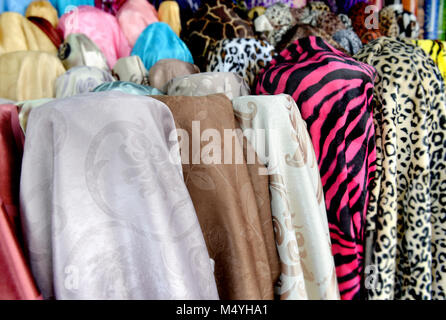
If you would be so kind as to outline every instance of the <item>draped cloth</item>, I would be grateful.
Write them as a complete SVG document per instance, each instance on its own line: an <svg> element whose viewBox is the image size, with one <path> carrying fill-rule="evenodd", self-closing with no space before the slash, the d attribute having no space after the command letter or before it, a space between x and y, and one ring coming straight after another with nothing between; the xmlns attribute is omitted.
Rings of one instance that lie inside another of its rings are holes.
<svg viewBox="0 0 446 320"><path fill-rule="evenodd" d="M446 41L433 40L423 39L421 40L412 40L412 42L423 49L432 59L438 67L441 73L444 80L446 81Z"/></svg>
<svg viewBox="0 0 446 320"><path fill-rule="evenodd" d="M0 55L0 97L15 101L19 101L46 98L50 98L55 96L55 82L56 78L65 72L63 65L57 57L48 53L35 51L20 51Z"/></svg>
<svg viewBox="0 0 446 320"><path fill-rule="evenodd" d="M34 0L0 0L0 13L10 11L19 13L20 15L24 15L27 7Z"/></svg>
<svg viewBox="0 0 446 320"><path fill-rule="evenodd" d="M115 80L110 73L94 67L83 66L79 66L70 69L65 73L57 78L55 84L56 98L63 98L68 97L79 94L93 91L97 86L106 82L110 82Z"/></svg>
<svg viewBox="0 0 446 320"><path fill-rule="evenodd" d="M74 10L63 15L60 19L58 27L62 32L65 39L69 34L76 33L83 33L95 43L99 47L106 57L109 66L111 69L119 58L128 56L130 54L131 48L119 25L118 20L112 15L94 7L88 6L79 6Z"/></svg>
<svg viewBox="0 0 446 320"><path fill-rule="evenodd" d="M106 82L101 84L95 88L94 88L93 92L109 91L114 90L124 92L129 94L144 95L163 95L163 93L157 89L152 87L138 84L132 82L118 81L111 82Z"/></svg>
<svg viewBox="0 0 446 320"><path fill-rule="evenodd" d="M235 73L229 72L207 72L203 73L200 73L188 75L181 77L174 78L166 85L167 91L166 91L169 96L204 96L212 94L222 93L226 95L229 99L250 94L250 90L249 87L243 79Z"/></svg>
<svg viewBox="0 0 446 320"><path fill-rule="evenodd" d="M181 30L181 22L180 9L178 3L175 1L163 1L160 6L158 12L160 21L163 22L167 23L178 36L180 36Z"/></svg>
<svg viewBox="0 0 446 320"><path fill-rule="evenodd" d="M146 27L150 24L159 21L157 12L154 6L153 6L146 0L127 0L116 14L119 24L121 28L129 43L130 47L134 46L139 36Z"/></svg>
<svg viewBox="0 0 446 320"><path fill-rule="evenodd" d="M105 71L110 71L105 56L94 42L84 34L78 33L74 33L67 36L63 44L59 47L58 56L67 70L77 66L84 66L95 67Z"/></svg>
<svg viewBox="0 0 446 320"><path fill-rule="evenodd" d="M117 62L112 70L113 76L118 80L122 81L133 82L137 84L148 85L149 83L149 73L143 64L139 56L130 56L128 57L120 58Z"/></svg>
<svg viewBox="0 0 446 320"><path fill-rule="evenodd" d="M40 17L45 19L50 22L53 27L56 28L58 23L58 15L57 10L53 7L49 1L42 1L38 0L40 1L34 1L27 7L25 15L27 17Z"/></svg>
<svg viewBox="0 0 446 320"><path fill-rule="evenodd" d="M424 51L410 43L383 37L368 44L354 57L375 67L378 73L374 88L374 123L376 131L377 173L371 192L367 221L366 237L367 249L366 264L369 269L370 276L376 278L376 282L368 283L368 299L445 299L446 281L446 272L444 266L444 257L446 253L446 200L445 196L446 174L445 170L446 164L445 142L446 122L445 89L443 80L437 67Z"/></svg>
<svg viewBox="0 0 446 320"><path fill-rule="evenodd" d="M72 299L218 299L212 266L194 208L184 183L180 158L172 115L164 104L150 98L113 91L87 94L50 102L34 110L30 115L22 167L21 198L22 220L33 273L44 298Z"/></svg>
<svg viewBox="0 0 446 320"><path fill-rule="evenodd" d="M21 243L21 226L19 218L19 190L21 166L23 150L24 136L19 124L17 108L15 105L0 105L0 300L32 300L39 299L39 294L24 256Z"/></svg>
<svg viewBox="0 0 446 320"><path fill-rule="evenodd" d="M273 299L273 287L280 273L280 267L274 242L274 235L271 214L267 177L261 174L266 168L254 160L247 166L246 156L249 145L241 142L242 136L241 131L225 144L224 137L224 129L234 133L237 127L233 112L231 101L223 95L213 95L204 97L179 97L159 96L155 98L165 103L172 112L180 139L184 179L195 207L211 258L215 261L215 275L221 299ZM216 142L221 136L221 143Z"/></svg>
<svg viewBox="0 0 446 320"><path fill-rule="evenodd" d="M31 16L27 19L43 31L53 44L56 48L59 48L63 41L63 38L59 31L54 27L52 25L49 21L44 18L35 16Z"/></svg>
<svg viewBox="0 0 446 320"><path fill-rule="evenodd" d="M141 34L135 44L130 55L136 55L140 57L143 62L146 69L150 71L150 68L157 62L162 59L178 59L190 63L194 62L191 53L186 45L173 31L169 26L169 25L163 22L158 22L149 25Z"/></svg>
<svg viewBox="0 0 446 320"><path fill-rule="evenodd" d="M53 54L57 54L57 48L50 39L40 28L18 13L12 12L6 12L0 15L0 55L10 52L19 51L41 51Z"/></svg>
<svg viewBox="0 0 446 320"><path fill-rule="evenodd" d="M169 81L175 78L185 76L192 74L199 73L200 71L196 65L189 63L176 59L162 59L157 62L150 70L149 75L149 81L150 85L164 92L166 91L166 86Z"/></svg>
<svg viewBox="0 0 446 320"><path fill-rule="evenodd" d="M315 300L340 298L330 240L327 217L321 181L314 151L306 126L294 101L287 95L275 96L248 96L233 99L233 108L244 134L268 169L271 204L277 246L281 264L280 288L277 289L281 299ZM264 131L264 136L258 134Z"/></svg>
<svg viewBox="0 0 446 320"><path fill-rule="evenodd" d="M276 56L259 76L256 88L256 94L271 94L288 93L295 100L303 118L306 122L313 144L319 168L325 196L333 254L335 258L337 276L342 299L359 299L363 268L363 252L365 221L369 194L370 182L374 178L375 164L375 151L371 104L375 74L374 69L364 63L360 63L330 46L320 38L314 36L300 39Z"/></svg>
<svg viewBox="0 0 446 320"><path fill-rule="evenodd" d="M75 9L80 6L95 6L95 0L50 0L53 6L57 9L59 17L66 13Z"/></svg>

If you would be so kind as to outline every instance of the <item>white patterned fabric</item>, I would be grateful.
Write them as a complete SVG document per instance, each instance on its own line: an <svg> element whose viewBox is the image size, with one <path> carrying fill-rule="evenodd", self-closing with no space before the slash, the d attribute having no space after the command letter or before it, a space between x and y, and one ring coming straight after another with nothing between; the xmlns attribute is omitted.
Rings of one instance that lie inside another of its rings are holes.
<svg viewBox="0 0 446 320"><path fill-rule="evenodd" d="M304 121L294 101L290 96L282 94L273 96L250 96L240 97L233 100L234 112L247 139L255 149L260 159L268 169L272 211L277 247L281 264L280 284L276 290L281 299L340 299L331 246L322 186L313 146Z"/></svg>
<svg viewBox="0 0 446 320"><path fill-rule="evenodd" d="M68 99L58 99L33 110L29 117L23 162L21 185L22 220L33 273L38 286L45 298L68 299L219 299L212 266L193 204L184 182L173 117L166 105L150 97L132 95L116 91L82 94Z"/></svg>

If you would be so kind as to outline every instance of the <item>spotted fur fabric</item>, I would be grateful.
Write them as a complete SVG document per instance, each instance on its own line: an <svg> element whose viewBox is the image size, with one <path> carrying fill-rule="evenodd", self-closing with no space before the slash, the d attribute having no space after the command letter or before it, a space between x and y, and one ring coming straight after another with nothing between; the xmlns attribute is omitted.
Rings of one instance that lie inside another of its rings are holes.
<svg viewBox="0 0 446 320"><path fill-rule="evenodd" d="M209 63L206 71L211 72L232 72L236 73L242 77L250 87L253 85L255 78L260 70L267 65L269 61L271 61L274 51L274 49L268 42L255 39L240 39L227 39L218 41L215 47L210 50L209 58L208 59Z"/></svg>
<svg viewBox="0 0 446 320"><path fill-rule="evenodd" d="M377 169L370 195L370 201L367 214L365 286L369 299L446 299L446 122L445 89L439 70L429 56L421 49L409 43L386 37L381 37L365 46L354 58L375 67L378 74L374 89L374 121L376 141Z"/></svg>
<svg viewBox="0 0 446 320"><path fill-rule="evenodd" d="M400 4L394 4L396 5L391 5L384 8L379 12L379 27L382 34L389 37L404 38L416 39L419 36L420 28L415 15L410 12L403 10L403 6Z"/></svg>

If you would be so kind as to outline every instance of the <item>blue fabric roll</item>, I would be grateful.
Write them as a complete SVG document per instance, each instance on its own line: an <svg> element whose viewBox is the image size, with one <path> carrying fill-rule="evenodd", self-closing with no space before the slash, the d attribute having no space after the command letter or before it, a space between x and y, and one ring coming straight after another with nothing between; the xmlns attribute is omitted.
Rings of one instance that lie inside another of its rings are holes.
<svg viewBox="0 0 446 320"><path fill-rule="evenodd" d="M100 85L96 87L93 91L94 92L110 91L115 90L120 91L126 93L138 95L163 95L165 94L155 88L148 86L137 84L132 82L120 81L115 81L111 82L107 82Z"/></svg>

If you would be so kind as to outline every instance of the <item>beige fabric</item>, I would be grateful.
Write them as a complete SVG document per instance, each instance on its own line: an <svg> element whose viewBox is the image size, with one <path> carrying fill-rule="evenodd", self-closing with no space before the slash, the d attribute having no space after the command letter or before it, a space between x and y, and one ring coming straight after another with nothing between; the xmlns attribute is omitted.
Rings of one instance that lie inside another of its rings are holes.
<svg viewBox="0 0 446 320"><path fill-rule="evenodd" d="M169 81L175 78L185 76L192 74L199 73L200 71L196 65L192 64L176 59L162 59L157 62L149 71L149 82L150 86L157 88L161 91L166 92L166 86Z"/></svg>
<svg viewBox="0 0 446 320"><path fill-rule="evenodd" d="M45 19L51 23L53 27L57 27L58 21L58 15L57 10L53 7L49 1L33 1L28 7L25 14L26 17L37 16Z"/></svg>

